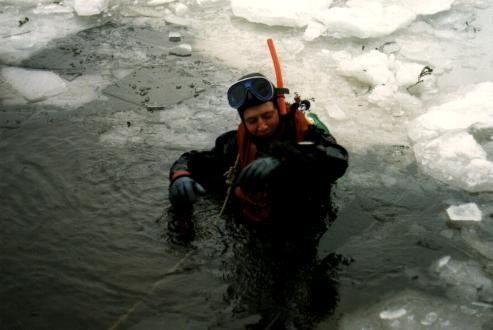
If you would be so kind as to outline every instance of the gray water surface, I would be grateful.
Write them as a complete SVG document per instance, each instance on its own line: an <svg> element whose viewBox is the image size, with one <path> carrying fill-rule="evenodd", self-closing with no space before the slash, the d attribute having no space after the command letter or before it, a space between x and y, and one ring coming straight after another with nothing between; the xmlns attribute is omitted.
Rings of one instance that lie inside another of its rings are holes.
<svg viewBox="0 0 493 330"><path fill-rule="evenodd" d="M194 211L195 238L186 244L175 244L170 238L167 193L169 168L175 159L195 143L188 137L201 134L209 139L199 142L210 146L214 137L228 128L228 119L197 111L187 123L180 109L196 107L200 110L210 107L214 114L221 114L223 86L206 85L210 81L225 81L236 74L209 59L194 58L177 59L162 54L148 57L149 63L199 76L209 90L173 107L150 112L144 105L109 96L74 109L64 109L44 104L14 105L1 109L5 113L23 113L13 126L3 120L0 132L0 228L1 250L0 329L98 329L121 328L148 329L241 329L256 323L264 327L280 323L297 328L336 328L341 318L392 293L411 288L449 299L458 305L464 303L461 297L447 297L445 284L428 273L430 265L444 255L465 259L476 258L487 268L491 261L461 239L461 231L447 228L445 209L449 204L469 200L486 206L491 200L491 193L471 194L453 189L422 175L416 166L412 151L406 146L376 146L365 153L351 153L348 173L335 188L333 202L337 209L335 221L318 242L299 250L286 243L277 244L268 238L257 237L244 228L218 216L221 201L205 199L199 202ZM90 39L80 35L60 41L66 45L74 44L88 54L97 53L97 40L120 34L120 40L138 38L120 27L106 25L92 30ZM26 61L28 68L71 62L56 46ZM115 62L101 58L76 69L77 74L110 70ZM485 215L487 222L481 232L491 239L491 215ZM141 65L128 58L127 68L136 69ZM493 316L492 310L485 309L479 320ZM320 260L325 260L327 268L320 267Z"/></svg>

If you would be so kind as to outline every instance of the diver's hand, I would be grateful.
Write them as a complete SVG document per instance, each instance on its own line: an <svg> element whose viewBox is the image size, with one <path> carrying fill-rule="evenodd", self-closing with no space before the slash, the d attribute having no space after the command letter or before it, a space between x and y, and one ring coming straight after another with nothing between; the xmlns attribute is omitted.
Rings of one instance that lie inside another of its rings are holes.
<svg viewBox="0 0 493 330"><path fill-rule="evenodd" d="M259 191L265 188L265 186L267 179L274 169L280 165L280 162L276 159L272 157L264 157L256 160L247 165L242 171L239 177L238 181L238 185L246 191L249 192Z"/></svg>
<svg viewBox="0 0 493 330"><path fill-rule="evenodd" d="M193 203L195 203L199 195L203 195L207 192L200 184L190 177L186 176L183 176L178 178L174 181L170 187L169 197L171 204L175 207L191 207Z"/></svg>

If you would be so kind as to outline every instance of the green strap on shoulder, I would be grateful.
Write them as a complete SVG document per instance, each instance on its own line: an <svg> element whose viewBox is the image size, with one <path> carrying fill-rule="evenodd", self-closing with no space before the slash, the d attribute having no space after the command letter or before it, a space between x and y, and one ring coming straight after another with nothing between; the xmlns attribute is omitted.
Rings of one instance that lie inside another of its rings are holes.
<svg viewBox="0 0 493 330"><path fill-rule="evenodd" d="M314 113L311 112L306 115L310 122L318 127L322 129L327 133L330 134L330 130L329 129L320 119L315 113Z"/></svg>

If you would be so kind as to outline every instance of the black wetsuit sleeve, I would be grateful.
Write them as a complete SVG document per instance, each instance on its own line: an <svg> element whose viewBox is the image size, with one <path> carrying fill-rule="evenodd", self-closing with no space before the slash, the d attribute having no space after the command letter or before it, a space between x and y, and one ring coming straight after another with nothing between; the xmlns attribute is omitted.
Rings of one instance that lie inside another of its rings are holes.
<svg viewBox="0 0 493 330"><path fill-rule="evenodd" d="M237 131L230 131L223 134L217 138L214 147L210 150L200 151L194 150L182 154L172 165L170 171L170 180L174 179L175 173L183 173L182 171L188 172L190 176L203 185L208 190L219 190L224 188L224 173L234 164L237 154L238 149L237 144Z"/></svg>
<svg viewBox="0 0 493 330"><path fill-rule="evenodd" d="M329 133L320 128L315 125L310 125L308 130L305 136L305 140L314 142L319 148L324 150L325 154L327 157L328 165L330 169L329 173L332 181L336 180L344 174L348 166L348 153L346 149L337 143L336 139Z"/></svg>

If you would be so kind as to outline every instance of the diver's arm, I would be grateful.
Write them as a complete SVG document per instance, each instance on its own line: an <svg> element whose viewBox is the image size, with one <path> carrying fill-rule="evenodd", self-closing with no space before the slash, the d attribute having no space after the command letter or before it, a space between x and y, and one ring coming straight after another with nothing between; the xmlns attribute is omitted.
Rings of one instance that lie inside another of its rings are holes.
<svg viewBox="0 0 493 330"><path fill-rule="evenodd" d="M318 127L314 125L310 125L308 131L306 135L306 140L314 142L318 147L324 151L330 166L330 173L333 181L337 180L340 177L344 174L348 166L348 153L346 149L337 143L335 138L329 133Z"/></svg>
<svg viewBox="0 0 493 330"><path fill-rule="evenodd" d="M234 162L237 150L236 137L236 131L230 131L223 134L216 139L215 145L211 150L201 151L194 150L183 154L172 164L170 171L170 184L179 177L184 176L189 176L209 189L219 188L224 182L223 174Z"/></svg>

